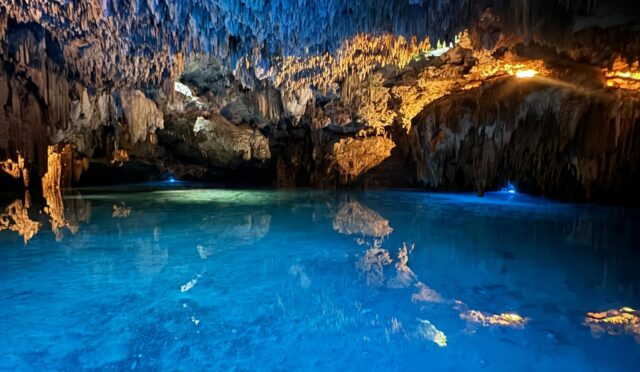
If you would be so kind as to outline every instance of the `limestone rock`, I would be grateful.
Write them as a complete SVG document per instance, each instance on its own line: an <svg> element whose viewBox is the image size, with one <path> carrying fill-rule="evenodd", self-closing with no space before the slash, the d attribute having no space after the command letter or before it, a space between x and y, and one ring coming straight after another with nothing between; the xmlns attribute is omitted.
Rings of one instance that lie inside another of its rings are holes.
<svg viewBox="0 0 640 372"><path fill-rule="evenodd" d="M128 131L130 136L130 142L133 144L146 140L148 135L155 133L156 129L164 129L164 118L162 113L154 102L146 97L143 92L137 90L132 91L125 91L121 92L121 102L124 118L128 127Z"/></svg>
<svg viewBox="0 0 640 372"><path fill-rule="evenodd" d="M635 200L640 181L639 167L640 151L640 136L637 128L640 123L640 99L633 93L606 91L588 93L577 87L552 83L543 79L527 81L508 79L443 98L426 107L414 120L411 143L418 179L431 187L439 189L476 189L479 194L512 181L522 191L553 197L578 200Z"/></svg>
<svg viewBox="0 0 640 372"><path fill-rule="evenodd" d="M390 139L382 137L368 137L370 138L358 139L350 138L342 139L332 144L329 152L327 158L331 165L327 172L330 173L335 172L340 184L346 185L354 181L358 178L382 163L382 162L391 157L391 151L395 146L394 142Z"/></svg>
<svg viewBox="0 0 640 372"><path fill-rule="evenodd" d="M264 161L268 160L271 156L268 139L258 131L246 125L234 125L222 116L213 114L209 120L202 117L198 117L193 128L198 140L199 147L215 165L225 167L234 167L243 162L248 162L252 160Z"/></svg>

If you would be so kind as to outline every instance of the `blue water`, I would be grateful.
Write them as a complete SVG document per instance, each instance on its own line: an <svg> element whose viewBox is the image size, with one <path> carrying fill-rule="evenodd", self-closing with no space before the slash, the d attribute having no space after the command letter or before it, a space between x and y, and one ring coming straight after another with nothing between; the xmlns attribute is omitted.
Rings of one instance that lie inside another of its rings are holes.
<svg viewBox="0 0 640 372"><path fill-rule="evenodd" d="M28 243L14 231L0 231L0 369L5 370L439 370L636 370L640 362L640 346L631 334L596 335L584 324L586 313L627 307L640 308L640 211L632 209L564 204L510 193L493 193L480 198L471 195L432 194L413 191L332 192L318 191L211 190L183 184L159 184L147 186L85 190L64 195L66 227L53 234L47 213L32 205L29 216L43 225ZM460 316L470 309L489 315L514 312L527 321L520 327L479 324ZM408 259L404 265L398 251L406 242ZM436 343L435 330L446 336L446 345ZM431 296L419 297L420 289L427 287Z"/></svg>

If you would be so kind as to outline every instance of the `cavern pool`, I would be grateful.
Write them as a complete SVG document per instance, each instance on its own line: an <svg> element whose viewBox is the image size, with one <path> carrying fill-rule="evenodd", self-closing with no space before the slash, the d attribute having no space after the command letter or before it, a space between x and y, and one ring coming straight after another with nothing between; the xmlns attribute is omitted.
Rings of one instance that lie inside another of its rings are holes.
<svg viewBox="0 0 640 372"><path fill-rule="evenodd" d="M434 194L417 191L332 192L328 191L216 190L185 184L156 184L64 193L64 223L53 233L49 214L30 209L30 218L43 224L27 244L15 231L0 231L0 370L386 370L637 370L640 360L640 332L635 336L632 328L605 322L617 313L588 314L629 307L618 312L631 321L640 307L640 213L637 209L565 204L516 194L490 193L481 199L469 194Z"/></svg>

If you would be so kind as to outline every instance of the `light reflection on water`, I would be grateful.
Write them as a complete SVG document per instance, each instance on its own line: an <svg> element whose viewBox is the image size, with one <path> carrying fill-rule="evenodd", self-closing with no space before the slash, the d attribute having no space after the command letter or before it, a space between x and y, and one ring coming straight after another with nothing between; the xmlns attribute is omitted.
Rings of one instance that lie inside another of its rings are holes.
<svg viewBox="0 0 640 372"><path fill-rule="evenodd" d="M17 227L0 233L0 369L58 369L97 368L120 369L187 369L274 368L403 370L444 369L588 369L626 370L640 362L640 346L624 333L637 326L626 312L616 309L640 307L640 274L637 270L640 217L638 210L564 204L508 193L487 194L483 199L471 195L389 191L354 192L238 190L215 190L152 186L66 193L63 208L57 208L55 219L35 207L18 209L12 200L7 225L27 219L40 228L28 239ZM615 324L620 314L632 325Z"/></svg>

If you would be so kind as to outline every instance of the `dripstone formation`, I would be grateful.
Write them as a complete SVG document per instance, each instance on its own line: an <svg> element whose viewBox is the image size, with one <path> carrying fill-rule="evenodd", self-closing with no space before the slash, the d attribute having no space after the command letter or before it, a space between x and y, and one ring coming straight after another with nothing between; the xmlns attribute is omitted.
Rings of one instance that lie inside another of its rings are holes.
<svg viewBox="0 0 640 372"><path fill-rule="evenodd" d="M567 0L343 1L166 0L152 1L90 0L86 1L4 0L0 2L0 181L3 188L37 188L53 162L59 162L61 186L158 179L169 176L184 179L273 185L280 187L422 187L440 190L474 190L479 194L511 184L528 193L570 200L615 202L638 201L640 146L640 7L632 1Z"/></svg>

